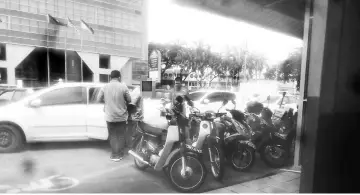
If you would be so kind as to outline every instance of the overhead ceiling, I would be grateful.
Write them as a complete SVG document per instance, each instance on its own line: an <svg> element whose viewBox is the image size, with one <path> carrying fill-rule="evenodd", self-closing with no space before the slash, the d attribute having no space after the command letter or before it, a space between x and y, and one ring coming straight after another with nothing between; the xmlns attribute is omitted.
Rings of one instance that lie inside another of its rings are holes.
<svg viewBox="0 0 360 195"><path fill-rule="evenodd" d="M257 25L262 27L289 35L294 37L301 38L303 37L305 6L305 0L172 0L180 5L197 8L203 10L240 20Z"/></svg>

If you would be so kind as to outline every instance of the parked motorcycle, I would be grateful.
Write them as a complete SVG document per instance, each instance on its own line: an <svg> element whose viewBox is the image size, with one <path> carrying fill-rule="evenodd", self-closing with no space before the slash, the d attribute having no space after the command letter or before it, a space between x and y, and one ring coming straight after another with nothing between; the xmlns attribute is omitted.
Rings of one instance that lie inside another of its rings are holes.
<svg viewBox="0 0 360 195"><path fill-rule="evenodd" d="M252 141L255 145L257 150L260 154L261 159L269 166L274 168L278 168L283 167L286 163L289 157L289 139L286 134L280 133L278 129L274 126L271 120L272 114L271 110L260 105L262 103L254 103L253 107L249 105L247 107L247 111L251 111L245 115L246 121L249 125L253 131L252 136ZM259 114L258 110L262 110ZM256 109L252 108L256 107ZM256 110L256 112L253 111Z"/></svg>
<svg viewBox="0 0 360 195"><path fill-rule="evenodd" d="M199 129L196 141L192 145L195 149L201 150L204 148L208 148L210 161L211 165L211 172L215 179L219 181L223 180L225 170L224 168L225 164L224 162L225 160L224 153L222 149L222 142L223 138L221 137L223 128L221 123L214 122L215 119L227 114L225 113L217 113L209 111L204 113L200 113L200 111L195 111L190 114L190 117L200 119Z"/></svg>
<svg viewBox="0 0 360 195"><path fill-rule="evenodd" d="M238 118L238 120L228 117L223 117L221 120L226 126L224 142L224 151L226 151L226 155L227 159L231 162L232 167L237 171L247 171L251 169L255 162L256 156L255 154L256 148L255 144L251 141L251 135L252 131L251 131L249 126L247 125L245 121ZM228 110L233 117L238 114L243 114L236 110Z"/></svg>
<svg viewBox="0 0 360 195"><path fill-rule="evenodd" d="M163 124L162 128L153 127L144 122L137 122L137 134L134 141L135 149L129 151L129 154L133 156L136 167L141 170L151 167L158 171L163 170L174 188L180 192L192 192L198 189L203 183L206 177L207 173L206 169L201 159L202 150L197 149L186 143L185 133L185 129L189 122L189 119L175 109L166 109L167 113L166 114L167 124ZM182 98L178 98L178 101L182 101Z"/></svg>
<svg viewBox="0 0 360 195"><path fill-rule="evenodd" d="M225 155L227 160L231 163L232 167L237 171L247 171L251 169L255 162L255 151L256 147L251 141L251 132L250 127L246 124L244 115L242 112L235 110L236 104L231 108L226 108L228 101L224 100L222 105L217 112L219 112L224 109L229 112L230 116L225 115L219 118L219 122L224 125L223 146L223 151L225 151ZM237 120L234 119L236 116Z"/></svg>

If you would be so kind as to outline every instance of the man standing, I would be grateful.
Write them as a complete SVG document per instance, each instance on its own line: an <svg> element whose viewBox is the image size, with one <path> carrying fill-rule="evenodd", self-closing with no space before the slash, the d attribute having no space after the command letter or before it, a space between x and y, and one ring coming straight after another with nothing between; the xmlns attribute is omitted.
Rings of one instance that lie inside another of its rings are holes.
<svg viewBox="0 0 360 195"><path fill-rule="evenodd" d="M127 86L123 83L121 83L121 73L117 70L113 70L110 75L111 81L99 92L98 100L103 98L105 103L104 105L105 119L106 120L109 133L109 137L111 149L112 149L111 160L115 161L119 161L123 158L124 154L125 140L125 134L127 127L127 121L128 117L127 104L131 102L131 98Z"/></svg>

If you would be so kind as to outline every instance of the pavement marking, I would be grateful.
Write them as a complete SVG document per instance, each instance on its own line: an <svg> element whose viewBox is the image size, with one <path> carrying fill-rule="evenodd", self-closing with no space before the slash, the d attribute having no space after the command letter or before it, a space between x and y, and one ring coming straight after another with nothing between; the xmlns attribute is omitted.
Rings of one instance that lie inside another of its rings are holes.
<svg viewBox="0 0 360 195"><path fill-rule="evenodd" d="M90 174L83 176L80 177L79 180L83 181L95 178L105 174L113 172L117 170L131 165L132 163L133 165L133 161L129 162L128 162L121 164L118 166L108 169L96 172L94 172Z"/></svg>

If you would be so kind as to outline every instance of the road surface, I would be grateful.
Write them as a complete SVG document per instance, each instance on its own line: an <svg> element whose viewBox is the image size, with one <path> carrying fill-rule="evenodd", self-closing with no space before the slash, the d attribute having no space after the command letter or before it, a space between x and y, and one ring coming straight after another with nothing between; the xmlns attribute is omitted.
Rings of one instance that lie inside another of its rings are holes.
<svg viewBox="0 0 360 195"><path fill-rule="evenodd" d="M40 190L28 188L29 184L33 184L40 179L55 175L62 175L76 180L78 184L72 188L59 191L52 191L58 193L170 193L175 192L171 187L163 172L157 172L150 169L143 171L137 170L134 166L132 157L128 156L120 162L116 162L110 161L109 156L110 150L107 142L94 142L60 143L49 143L33 144L29 145L27 150L20 153L4 154L0 154L0 193L19 193L17 192L32 193L38 192ZM250 172L244 173L235 172L232 168L228 167L226 171L223 183L216 182L212 177L210 171L204 184L198 192L203 192L255 179L276 171L265 166L258 158L256 164Z"/></svg>

